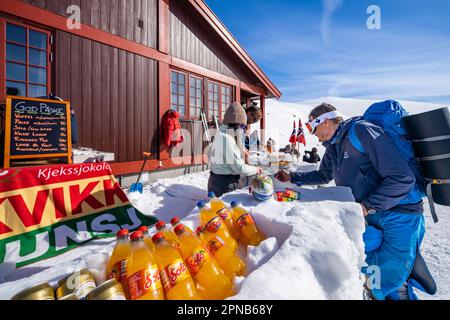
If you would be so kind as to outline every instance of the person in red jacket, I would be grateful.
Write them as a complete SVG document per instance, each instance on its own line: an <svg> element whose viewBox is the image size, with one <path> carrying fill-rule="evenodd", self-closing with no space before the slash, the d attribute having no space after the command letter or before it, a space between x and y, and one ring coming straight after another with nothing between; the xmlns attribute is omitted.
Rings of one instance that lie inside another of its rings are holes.
<svg viewBox="0 0 450 320"><path fill-rule="evenodd" d="M161 126L162 130L162 141L166 146L170 147L175 146L184 141L184 138L181 131L181 126L179 120L179 113L173 110L168 110L163 117Z"/></svg>

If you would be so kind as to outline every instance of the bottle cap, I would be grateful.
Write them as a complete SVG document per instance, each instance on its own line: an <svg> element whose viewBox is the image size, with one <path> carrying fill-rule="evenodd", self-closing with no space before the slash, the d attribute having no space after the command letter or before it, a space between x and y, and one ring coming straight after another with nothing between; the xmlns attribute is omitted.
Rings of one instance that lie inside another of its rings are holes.
<svg viewBox="0 0 450 320"><path fill-rule="evenodd" d="M230 205L231 205L232 208L236 207L237 205L238 207L238 202L234 201L232 201Z"/></svg>
<svg viewBox="0 0 450 320"><path fill-rule="evenodd" d="M131 241L135 241L143 238L143 233L140 231L136 231L131 234L130 239Z"/></svg>
<svg viewBox="0 0 450 320"><path fill-rule="evenodd" d="M184 226L180 224L181 225L179 225L176 227L175 227L174 231L177 235L181 233L185 230Z"/></svg>
<svg viewBox="0 0 450 320"><path fill-rule="evenodd" d="M117 232L116 236L119 237L127 236L129 233L130 232L126 229L121 229L121 230Z"/></svg>
<svg viewBox="0 0 450 320"><path fill-rule="evenodd" d="M160 232L156 233L155 235L153 235L152 240L155 244L158 241L162 239L164 239L164 235Z"/></svg>
<svg viewBox="0 0 450 320"><path fill-rule="evenodd" d="M180 222L180 218L178 216L174 216L170 221L171 225L174 226Z"/></svg>
<svg viewBox="0 0 450 320"><path fill-rule="evenodd" d="M159 230L165 226L167 224L164 222L165 221L159 220L155 227L156 227L157 230Z"/></svg>
<svg viewBox="0 0 450 320"><path fill-rule="evenodd" d="M208 193L208 198L210 198L210 199L214 197L215 197L215 193L211 191L211 192Z"/></svg>
<svg viewBox="0 0 450 320"><path fill-rule="evenodd" d="M196 233L199 234L204 231L204 227L202 226L200 226L196 228Z"/></svg>
<svg viewBox="0 0 450 320"><path fill-rule="evenodd" d="M200 201L197 203L197 207L201 209L201 208L205 207L205 202L204 201Z"/></svg>
<svg viewBox="0 0 450 320"><path fill-rule="evenodd" d="M148 231L148 227L146 226L142 226L137 229L143 233L147 233Z"/></svg>

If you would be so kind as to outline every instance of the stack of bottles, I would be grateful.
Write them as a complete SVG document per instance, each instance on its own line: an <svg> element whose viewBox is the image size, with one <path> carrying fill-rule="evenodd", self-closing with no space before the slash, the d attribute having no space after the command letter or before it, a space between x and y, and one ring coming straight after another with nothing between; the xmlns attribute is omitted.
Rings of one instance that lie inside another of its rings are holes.
<svg viewBox="0 0 450 320"><path fill-rule="evenodd" d="M121 283L127 299L134 300L192 300L207 299L215 300L224 299L234 294L233 283L234 276L245 276L245 262L235 253L239 244L257 246L264 238L258 229L250 213L233 201L230 208L212 193L208 193L209 206L204 201L197 204L200 211L199 227L194 232L182 223L178 217L171 218L170 225L161 220L155 225L156 233L151 237L147 227L143 226L133 233L129 234L128 230L120 230L117 234L117 242L109 261L106 272L109 279L114 278Z"/></svg>

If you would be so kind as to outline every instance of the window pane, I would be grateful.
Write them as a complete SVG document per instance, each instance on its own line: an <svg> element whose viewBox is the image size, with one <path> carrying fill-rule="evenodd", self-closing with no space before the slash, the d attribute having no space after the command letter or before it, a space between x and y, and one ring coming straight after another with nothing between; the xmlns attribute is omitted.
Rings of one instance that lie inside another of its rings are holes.
<svg viewBox="0 0 450 320"><path fill-rule="evenodd" d="M41 48L46 50L47 48L47 35L44 33L33 30L29 30L29 45Z"/></svg>
<svg viewBox="0 0 450 320"><path fill-rule="evenodd" d="M178 81L180 84L184 84L185 82L185 75L180 73L178 76Z"/></svg>
<svg viewBox="0 0 450 320"><path fill-rule="evenodd" d="M29 49L29 63L32 64L36 65L43 66L45 67L47 64L47 58L46 60L47 55L46 51L44 51L33 49Z"/></svg>
<svg viewBox="0 0 450 320"><path fill-rule="evenodd" d="M200 107L201 107L202 104L201 99L202 98L197 98L196 103L197 106Z"/></svg>
<svg viewBox="0 0 450 320"><path fill-rule="evenodd" d="M214 96L214 100L218 101L219 97L218 93L215 93Z"/></svg>
<svg viewBox="0 0 450 320"><path fill-rule="evenodd" d="M178 98L177 94L171 94L171 103L173 104L177 104L177 96Z"/></svg>
<svg viewBox="0 0 450 320"><path fill-rule="evenodd" d="M26 87L24 83L18 83L7 81L6 84L6 88L7 92L6 93L7 95L11 95L26 96Z"/></svg>
<svg viewBox="0 0 450 320"><path fill-rule="evenodd" d="M34 85L29 85L28 88L28 95L29 97L33 97L46 96L47 94L47 90L46 86Z"/></svg>
<svg viewBox="0 0 450 320"><path fill-rule="evenodd" d="M191 97L195 96L195 88L190 87L190 95Z"/></svg>
<svg viewBox="0 0 450 320"><path fill-rule="evenodd" d="M7 43L6 46L6 59L11 60L13 60L21 62L26 63L26 47L9 43Z"/></svg>
<svg viewBox="0 0 450 320"><path fill-rule="evenodd" d="M179 85L178 88L179 92L178 90L178 93L184 95L185 93L185 89L184 85Z"/></svg>
<svg viewBox="0 0 450 320"><path fill-rule="evenodd" d="M196 117L197 113L196 111L197 109L193 107L191 107L189 113L190 117Z"/></svg>
<svg viewBox="0 0 450 320"><path fill-rule="evenodd" d="M178 103L179 105L183 105L184 107L185 101L184 96L178 96Z"/></svg>
<svg viewBox="0 0 450 320"><path fill-rule="evenodd" d="M12 80L17 80L26 81L26 67L23 65L18 64L9 62L7 62L6 69L6 78Z"/></svg>
<svg viewBox="0 0 450 320"><path fill-rule="evenodd" d="M29 67L29 81L32 82L44 84L48 83L47 82L47 74L46 69L33 67Z"/></svg>
<svg viewBox="0 0 450 320"><path fill-rule="evenodd" d="M175 93L179 92L177 91L178 87L177 84L171 83L171 93L177 94Z"/></svg>
<svg viewBox="0 0 450 320"><path fill-rule="evenodd" d="M201 89L197 89L196 94L197 94L197 98L198 97L202 96L202 92Z"/></svg>
<svg viewBox="0 0 450 320"><path fill-rule="evenodd" d="M26 29L23 27L8 23L7 22L6 39L9 40L14 41L26 44Z"/></svg>
<svg viewBox="0 0 450 320"><path fill-rule="evenodd" d="M197 87L200 88L202 87L202 80L201 79L197 79Z"/></svg>
<svg viewBox="0 0 450 320"><path fill-rule="evenodd" d="M177 82L177 73L172 71L171 74L171 81L173 82Z"/></svg>
<svg viewBox="0 0 450 320"><path fill-rule="evenodd" d="M186 115L186 110L185 106L179 106L179 111L180 115L184 115L182 116Z"/></svg>

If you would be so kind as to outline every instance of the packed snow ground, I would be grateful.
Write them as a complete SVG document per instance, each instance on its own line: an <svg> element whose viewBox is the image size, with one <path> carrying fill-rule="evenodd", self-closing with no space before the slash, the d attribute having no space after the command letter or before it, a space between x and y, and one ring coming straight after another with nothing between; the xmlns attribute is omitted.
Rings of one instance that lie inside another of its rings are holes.
<svg viewBox="0 0 450 320"><path fill-rule="evenodd" d="M239 251L245 259L249 270L247 277L236 279L237 294L231 299L361 299L362 279L358 271L364 259L361 235L364 225L359 205L355 204L348 188L334 187L332 183L328 188L302 189L302 201L291 203L279 203L273 200L258 204L243 190L225 196L224 201L240 200L248 208L252 208L256 222L267 238L259 247ZM176 215L180 216L187 225L192 227L197 225L198 213L194 206L199 199L205 199L208 171L169 179L162 179L145 187L143 194L129 193L130 201L143 213L167 220ZM86 266L85 257L99 253L110 253L114 245L114 239L101 239L92 242L54 258L38 262L16 270L7 265L0 268L0 299L8 299L17 292L38 282L48 281L53 285L64 276ZM292 121L306 120L311 107L324 102L332 103L347 116L361 115L372 101L334 98L323 98L299 104L285 103L269 100L266 105L267 125L273 131L269 134L277 143L277 148L287 145L292 129ZM427 232L422 248L423 254L438 284L438 293L433 298L421 294L421 298L450 299L450 238L448 232L450 225L450 208L438 206L438 213L441 220L437 225L432 222L426 203ZM413 114L437 108L442 106L404 102L404 106ZM324 150L316 138L305 132L308 150L316 146L322 154ZM313 170L312 166L297 166L298 170ZM277 189L283 189L284 185L276 183Z"/></svg>

